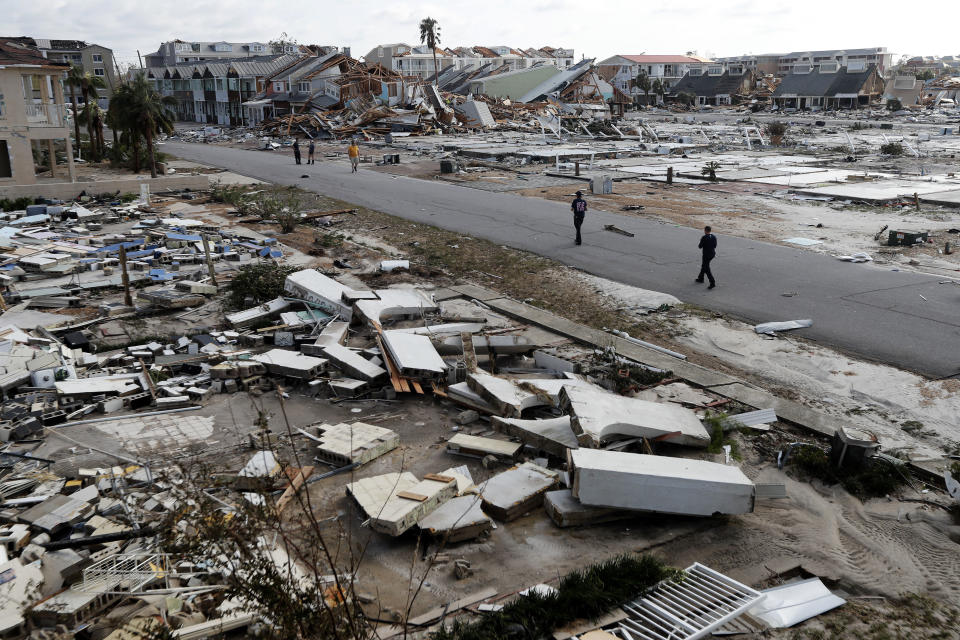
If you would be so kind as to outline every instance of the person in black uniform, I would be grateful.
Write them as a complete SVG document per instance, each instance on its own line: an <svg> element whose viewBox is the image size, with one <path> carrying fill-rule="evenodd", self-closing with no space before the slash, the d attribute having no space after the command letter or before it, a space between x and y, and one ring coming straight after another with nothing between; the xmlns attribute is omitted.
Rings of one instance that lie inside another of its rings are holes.
<svg viewBox="0 0 960 640"><path fill-rule="evenodd" d="M295 138L293 145L293 149L295 161L296 164L299 165L301 164L301 152L298 138Z"/></svg>
<svg viewBox="0 0 960 640"><path fill-rule="evenodd" d="M716 282L710 267L710 263L716 254L717 239L711 232L711 227L707 225L704 229L704 234L701 238L698 246L702 251L702 258L701 269L699 275L695 281L703 284L705 275L710 283L708 289L712 289L716 286Z"/></svg>
<svg viewBox="0 0 960 640"><path fill-rule="evenodd" d="M582 191L576 191L576 198L572 201L571 208L573 212L574 224L576 231L576 245L582 245L581 230L581 226L584 220L587 209L587 203L582 197Z"/></svg>

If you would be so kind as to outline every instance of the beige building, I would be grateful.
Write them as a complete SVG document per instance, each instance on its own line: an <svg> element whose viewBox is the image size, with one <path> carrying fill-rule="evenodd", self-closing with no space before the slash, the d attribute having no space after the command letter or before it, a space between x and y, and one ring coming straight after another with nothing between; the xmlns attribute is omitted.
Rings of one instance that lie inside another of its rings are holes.
<svg viewBox="0 0 960 640"><path fill-rule="evenodd" d="M73 154L61 80L70 66L66 63L50 61L37 51L17 44L0 41L0 192L4 186L37 184L38 176L60 182L75 182Z"/></svg>

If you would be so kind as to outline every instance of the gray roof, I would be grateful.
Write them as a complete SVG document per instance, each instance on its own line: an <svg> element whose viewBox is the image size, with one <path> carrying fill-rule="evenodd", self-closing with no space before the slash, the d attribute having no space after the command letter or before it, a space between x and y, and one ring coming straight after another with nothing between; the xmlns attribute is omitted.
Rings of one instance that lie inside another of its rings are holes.
<svg viewBox="0 0 960 640"><path fill-rule="evenodd" d="M781 83L773 93L773 97L794 96L807 96L832 97L838 94L852 94L859 93L872 76L878 72L875 64L871 64L864 71L848 72L847 67L842 67L835 73L821 73L818 68L808 73L793 73L786 75Z"/></svg>
<svg viewBox="0 0 960 640"><path fill-rule="evenodd" d="M239 76L267 76L285 67L299 59L299 56L288 54L256 56L193 62L176 65L167 65L148 68L148 72L156 78L161 78L168 74L172 76L179 71L180 78L191 78L196 70L202 75L209 70L214 77L226 77L230 67L234 69Z"/></svg>
<svg viewBox="0 0 960 640"><path fill-rule="evenodd" d="M710 75L706 74L698 75L685 75L675 86L670 89L670 95L676 95L682 92L692 93L693 95L713 98L718 95L731 95L739 93L744 83L749 81L750 75L732 75L727 71L720 75Z"/></svg>

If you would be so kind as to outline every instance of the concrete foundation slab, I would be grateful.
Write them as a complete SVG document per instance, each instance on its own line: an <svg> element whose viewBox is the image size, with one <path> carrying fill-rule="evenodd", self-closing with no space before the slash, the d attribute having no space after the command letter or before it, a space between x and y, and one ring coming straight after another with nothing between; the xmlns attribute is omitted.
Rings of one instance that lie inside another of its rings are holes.
<svg viewBox="0 0 960 640"><path fill-rule="evenodd" d="M397 433L389 429L360 422L355 423L322 424L307 429L309 431L314 429L319 440L317 455L320 459L341 466L355 463L362 465L396 448L399 444L399 437Z"/></svg>
<svg viewBox="0 0 960 640"><path fill-rule="evenodd" d="M421 529L449 543L454 543L476 538L491 532L493 525L492 519L483 512L480 497L473 495L466 495L453 498L440 506L434 511L422 519L418 524Z"/></svg>
<svg viewBox="0 0 960 640"><path fill-rule="evenodd" d="M523 447L522 443L517 443L463 434L457 434L448 440L447 447L449 452L480 456L494 455L499 458L507 458L514 459Z"/></svg>
<svg viewBox="0 0 960 640"><path fill-rule="evenodd" d="M669 442L683 445L706 447L711 437L694 412L678 405L659 403L625 397L584 387L564 386L560 393L560 407L571 416L571 424L581 446L599 447L606 442L620 438L637 437L655 438L666 436Z"/></svg>
<svg viewBox="0 0 960 640"><path fill-rule="evenodd" d="M387 370L374 364L350 349L339 344L333 343L321 347L320 351L323 356L329 359L333 366L350 376L361 380L372 381L388 376Z"/></svg>
<svg viewBox="0 0 960 640"><path fill-rule="evenodd" d="M439 377L446 371L447 365L439 355L428 337L420 335L391 331L386 331L382 333L384 348L388 351L391 358L402 375L413 378L430 379Z"/></svg>
<svg viewBox="0 0 960 640"><path fill-rule="evenodd" d="M546 492L544 499L544 507L551 520L559 527L563 528L575 526L592 525L635 517L636 513L631 511L612 508L585 505L572 495L572 491L567 489Z"/></svg>
<svg viewBox="0 0 960 640"><path fill-rule="evenodd" d="M502 416L519 418L523 410L537 406L550 405L549 399L534 392L523 389L515 381L478 371L467 375L467 383L472 390L497 409Z"/></svg>
<svg viewBox="0 0 960 640"><path fill-rule="evenodd" d="M455 497L457 493L457 484L455 479L451 478L447 481L425 479L419 482L411 472L389 473L359 480L347 485L347 494L353 497L369 519L371 528L379 532L394 536L402 534L424 517L431 513L443 503Z"/></svg>
<svg viewBox="0 0 960 640"><path fill-rule="evenodd" d="M481 489L484 511L500 521L512 521L542 504L544 494L557 486L560 473L526 462L490 478Z"/></svg>
<svg viewBox="0 0 960 640"><path fill-rule="evenodd" d="M567 450L579 448L577 438L572 429L569 416L562 416L557 418L533 420L493 417L491 421L494 429L518 438L525 444L539 449L545 452L565 459Z"/></svg>

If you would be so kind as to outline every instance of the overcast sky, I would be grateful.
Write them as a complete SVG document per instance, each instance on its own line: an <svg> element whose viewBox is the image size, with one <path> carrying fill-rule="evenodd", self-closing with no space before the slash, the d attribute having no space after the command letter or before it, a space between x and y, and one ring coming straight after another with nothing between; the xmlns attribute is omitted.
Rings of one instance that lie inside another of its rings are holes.
<svg viewBox="0 0 960 640"><path fill-rule="evenodd" d="M113 49L120 64L136 61L137 48L142 54L155 51L161 42L177 38L188 40L269 41L284 32L300 43L351 46L353 57L361 57L378 43L397 42L417 43L419 20L428 15L440 21L442 45L502 45L525 48L549 45L574 48L578 60L582 54L600 59L615 54L682 54L689 51L718 56L803 50L885 46L896 55L960 55L956 32L960 11L956 0L929 0L913 11L901 3L895 17L892 3L847 2L835 0L776 1L752 0L651 2L640 0L488 0L484 2L406 2L402 0L355 2L304 0L190 0L178 3L137 0L36 1L0 0L0 35L87 40Z"/></svg>

